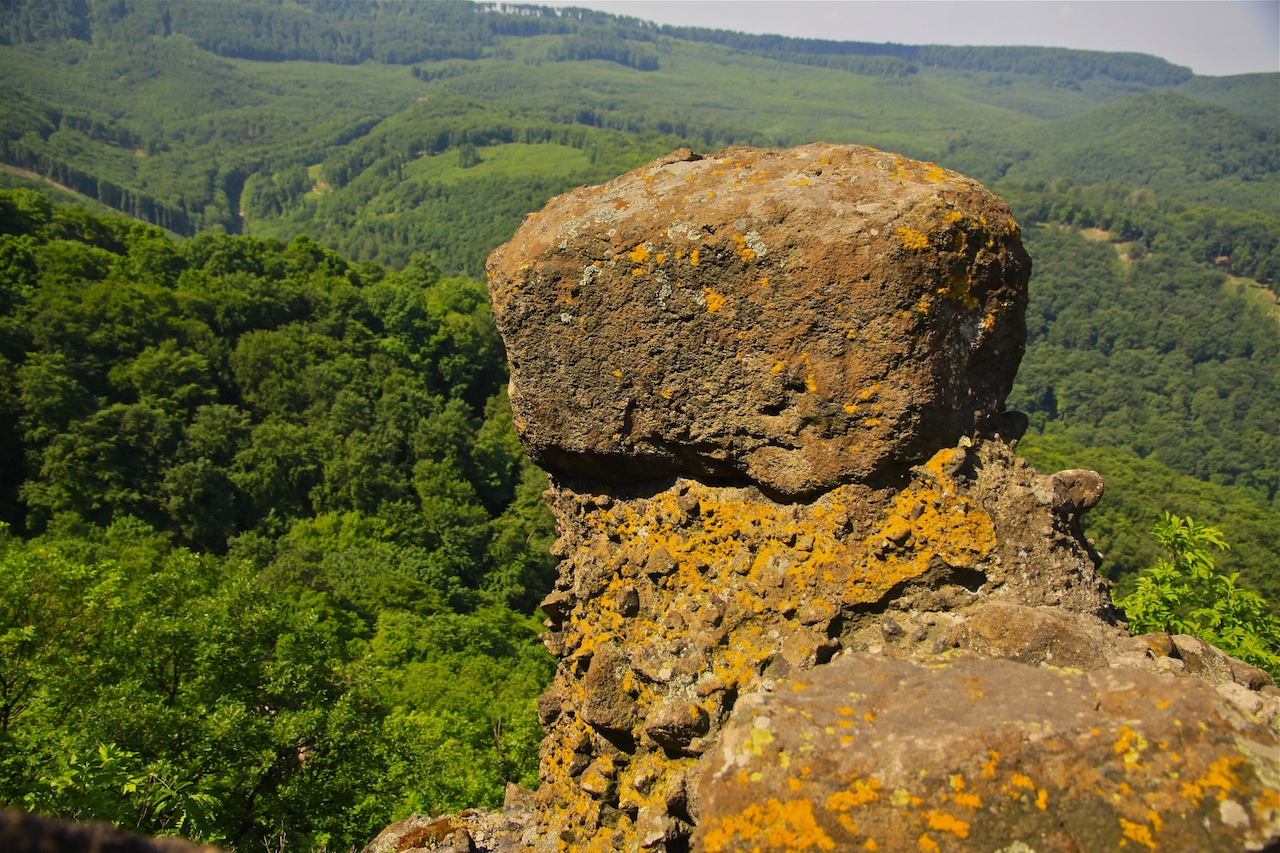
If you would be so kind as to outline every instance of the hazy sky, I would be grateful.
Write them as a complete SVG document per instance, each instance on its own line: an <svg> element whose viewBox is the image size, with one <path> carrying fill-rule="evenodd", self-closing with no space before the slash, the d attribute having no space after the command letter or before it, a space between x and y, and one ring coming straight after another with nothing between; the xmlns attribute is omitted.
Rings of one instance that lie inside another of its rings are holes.
<svg viewBox="0 0 1280 853"><path fill-rule="evenodd" d="M893 0L608 0L524 0L547 5L586 7L661 23L828 39L911 44L1034 45L1148 53L1191 68L1198 74L1215 75L1280 71L1280 0Z"/></svg>

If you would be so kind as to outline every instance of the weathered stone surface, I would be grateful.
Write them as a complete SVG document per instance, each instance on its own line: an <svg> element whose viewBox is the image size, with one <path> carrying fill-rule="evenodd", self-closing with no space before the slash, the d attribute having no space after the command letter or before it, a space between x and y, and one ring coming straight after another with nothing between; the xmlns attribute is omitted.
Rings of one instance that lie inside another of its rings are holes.
<svg viewBox="0 0 1280 853"><path fill-rule="evenodd" d="M1106 666L1108 662L1098 636L1098 628L1081 623L1079 618L1053 608L1031 608L1005 602L992 602L982 607L947 636L947 644L966 649L985 657L1007 659L1021 663L1090 669Z"/></svg>
<svg viewBox="0 0 1280 853"><path fill-rule="evenodd" d="M1280 841L1280 739L1275 731L1239 709L1202 680L1114 667L1080 671L960 655L908 660L879 655L853 654L739 701L700 780L703 813L692 848L710 853L743 850L988 850L1074 850L1140 849L1226 851L1257 849Z"/></svg>
<svg viewBox="0 0 1280 853"><path fill-rule="evenodd" d="M446 851L453 853L470 853L475 850L490 853L515 853L528 850L538 835L534 812L529 809L509 804L500 810L470 809L452 815L434 816L415 814L388 827L363 849L360 853L408 853L419 850ZM508 791L509 800L513 795Z"/></svg>
<svg viewBox="0 0 1280 853"><path fill-rule="evenodd" d="M1060 509L1052 478L1026 467L1003 442L964 440L914 468L898 487L877 489L850 483L803 504L777 501L754 487L708 484L681 478L665 488L615 489L609 496L555 485L547 494L561 538L558 550L566 555L548 613L549 646L562 661L541 715L547 728L538 801L543 827L556 829L563 850L628 850L668 832L680 833L695 823L696 791L673 795L714 751L722 727L739 697L826 663L841 648L913 654L960 646L1038 664L1106 665L1105 640L1121 634L1102 620L1110 608L1091 553ZM581 576L596 576L602 565L615 567L607 587L586 596ZM610 785L587 773L597 756L607 756L617 775Z"/></svg>
<svg viewBox="0 0 1280 853"><path fill-rule="evenodd" d="M785 151L733 148L702 158L684 150L597 187L582 188L553 200L488 260L491 300L511 364L511 399L518 431L532 458L552 473L609 482L642 480L672 473L748 480L782 496L813 495L849 482L868 482L890 467L922 461L975 428L975 413L999 413L1024 350L1026 287L1030 265L1006 206L977 183L940 167L865 147L816 144Z"/></svg>

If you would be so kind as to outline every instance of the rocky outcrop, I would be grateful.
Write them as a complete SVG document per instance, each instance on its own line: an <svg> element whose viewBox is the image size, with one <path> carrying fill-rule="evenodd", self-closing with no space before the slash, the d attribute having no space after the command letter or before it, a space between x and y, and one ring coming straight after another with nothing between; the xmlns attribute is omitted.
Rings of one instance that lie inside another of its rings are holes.
<svg viewBox="0 0 1280 853"><path fill-rule="evenodd" d="M787 151L733 148L704 159L686 149L599 187L583 188L553 200L489 259L490 294L512 370L512 404L518 431L532 457L555 475L616 483L676 474L751 483L786 498L806 497L917 462L974 429L976 415L999 411L1023 353L1026 283L1031 267L1006 206L976 183L940 167L857 146L812 145Z"/></svg>
<svg viewBox="0 0 1280 853"><path fill-rule="evenodd" d="M543 604L558 673L542 700L541 784L525 806L448 818L451 844L491 850L606 851L913 849L1238 849L1277 841L1276 692L1267 676L1189 637L1130 637L1119 624L1078 519L1102 498L1102 479L1092 471L1035 472L1013 453L1025 419L1001 409L1022 352L1028 262L1005 206L975 183L938 167L861 147L817 145L786 151L731 149L702 159L684 150L609 183L555 199L489 261L494 314L509 349L516 426L529 453L553 475L546 497L558 524L559 580Z"/></svg>

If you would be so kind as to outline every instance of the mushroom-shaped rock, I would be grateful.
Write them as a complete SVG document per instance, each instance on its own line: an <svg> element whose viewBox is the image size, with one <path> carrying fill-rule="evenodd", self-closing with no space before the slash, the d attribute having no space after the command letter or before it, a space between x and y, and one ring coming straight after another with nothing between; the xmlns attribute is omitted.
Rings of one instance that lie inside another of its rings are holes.
<svg viewBox="0 0 1280 853"><path fill-rule="evenodd" d="M923 460L1001 410L1023 353L1028 259L1006 205L975 182L946 169L866 147L815 144L788 150L731 148L703 158L684 149L597 187L584 187L554 199L488 259L490 296L511 366L511 399L518 433L532 458L554 474L609 484L674 474L748 481L784 498L809 497L844 483L875 481L878 475Z"/></svg>

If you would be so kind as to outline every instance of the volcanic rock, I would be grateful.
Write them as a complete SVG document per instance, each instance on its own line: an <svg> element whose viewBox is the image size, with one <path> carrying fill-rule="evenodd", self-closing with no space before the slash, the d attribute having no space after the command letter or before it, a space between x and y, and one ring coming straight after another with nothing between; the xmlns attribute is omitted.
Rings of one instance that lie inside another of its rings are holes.
<svg viewBox="0 0 1280 853"><path fill-rule="evenodd" d="M1000 410L1023 353L1028 259L1006 205L975 182L940 167L865 147L815 144L784 151L731 148L703 158L685 149L600 186L583 188L554 199L489 258L490 298L511 366L511 400L518 432L532 458L555 475L615 483L675 474L750 482L784 497L811 496L921 461L973 430L979 413L992 416Z"/></svg>

